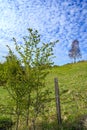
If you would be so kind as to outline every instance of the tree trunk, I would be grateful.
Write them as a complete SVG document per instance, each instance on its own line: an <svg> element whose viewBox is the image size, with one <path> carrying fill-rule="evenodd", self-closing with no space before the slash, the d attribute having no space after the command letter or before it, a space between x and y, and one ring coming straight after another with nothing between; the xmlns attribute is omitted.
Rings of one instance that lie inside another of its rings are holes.
<svg viewBox="0 0 87 130"><path fill-rule="evenodd" d="M17 105L16 108L17 106L16 111L17 117L16 126L16 130L18 130L19 126L20 113L20 111L19 106L17 101Z"/></svg>
<svg viewBox="0 0 87 130"><path fill-rule="evenodd" d="M16 130L18 130L19 126L19 117L20 115L18 113L17 118Z"/></svg>
<svg viewBox="0 0 87 130"><path fill-rule="evenodd" d="M26 126L29 126L29 113L30 101L30 95L29 93L28 99L27 106L26 119Z"/></svg>
<svg viewBox="0 0 87 130"><path fill-rule="evenodd" d="M29 124L29 107L27 110L26 121L26 126L30 125Z"/></svg>
<svg viewBox="0 0 87 130"><path fill-rule="evenodd" d="M74 57L74 63L76 63L76 57Z"/></svg>

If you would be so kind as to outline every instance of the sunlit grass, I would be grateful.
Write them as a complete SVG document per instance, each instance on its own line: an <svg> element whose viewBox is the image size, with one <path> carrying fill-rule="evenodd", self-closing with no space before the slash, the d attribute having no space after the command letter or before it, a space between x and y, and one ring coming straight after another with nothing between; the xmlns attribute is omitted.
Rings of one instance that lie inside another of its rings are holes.
<svg viewBox="0 0 87 130"><path fill-rule="evenodd" d="M51 96L52 100L53 101L50 101L46 107L49 107L49 111L48 116L49 116L48 118L50 121L51 122L56 120L56 112L55 95L54 82L54 78L57 77L58 79L59 88L60 92L61 109L62 119L64 121L73 122L82 115L87 115L87 62L79 62L81 63L72 64L68 64L63 66L53 67L50 69L50 73L49 74L46 78L46 83L47 89L48 87L51 92L50 98ZM7 105L8 106L9 106L11 101L10 100L8 92L2 87L0 87L0 107L5 106L5 110Z"/></svg>
<svg viewBox="0 0 87 130"><path fill-rule="evenodd" d="M62 114L62 118L65 119L72 118L73 120L77 117L82 114L87 113L87 109L86 111L87 106L85 100L86 98L87 100L87 93L86 95L87 91L87 62L80 62L82 63L70 64L64 66L58 67L56 67L52 68L50 73L47 79L47 85L52 92L52 96L55 97L54 88L54 78L57 77L58 79L60 92L61 106ZM52 110L54 106L55 107L54 105L52 108Z"/></svg>

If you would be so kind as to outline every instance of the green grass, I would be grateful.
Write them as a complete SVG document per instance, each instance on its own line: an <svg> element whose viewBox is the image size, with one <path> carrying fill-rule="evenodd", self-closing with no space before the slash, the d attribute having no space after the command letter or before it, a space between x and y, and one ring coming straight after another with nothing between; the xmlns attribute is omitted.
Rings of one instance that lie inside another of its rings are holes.
<svg viewBox="0 0 87 130"><path fill-rule="evenodd" d="M61 108L62 118L64 122L68 121L69 122L73 122L77 119L78 121L81 115L87 115L87 62L78 62L80 63L73 64L69 64L62 66L58 67L54 67L52 68L50 73L48 77L47 78L47 84L49 88L50 90L51 88L52 93L52 97L55 98L54 83L54 78L57 77L58 79L59 88L60 92ZM55 111L55 102L52 102L52 104L50 108L50 111L53 112L52 115Z"/></svg>
<svg viewBox="0 0 87 130"><path fill-rule="evenodd" d="M87 115L87 62L78 62L80 63L72 64L68 64L63 66L53 67L50 70L50 72L46 79L46 83L47 87L51 90L51 97L53 100L48 104L50 112L48 113L50 122L53 121L55 122L56 118L56 112L55 97L54 80L55 77L59 78L58 79L59 88L60 92L61 110L62 118L63 122L67 124L74 124L79 120L82 115ZM1 87L0 88L0 106L5 105L5 106L9 104L9 99L10 99L6 90Z"/></svg>

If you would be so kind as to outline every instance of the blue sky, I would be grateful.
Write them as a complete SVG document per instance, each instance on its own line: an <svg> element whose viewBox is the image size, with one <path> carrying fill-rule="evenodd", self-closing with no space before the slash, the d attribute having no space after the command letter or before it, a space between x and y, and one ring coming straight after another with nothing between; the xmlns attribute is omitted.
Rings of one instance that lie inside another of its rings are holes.
<svg viewBox="0 0 87 130"><path fill-rule="evenodd" d="M54 53L56 57L54 60L55 64L60 65L62 65L71 62L71 58L70 60L68 56L68 51L70 48L72 41L76 39L79 41L81 53L82 53L82 58L83 60L87 60L87 0L0 0L0 61L4 61L3 56L6 56L8 51L6 47L7 43L14 51L14 43L11 38L15 37L16 38L18 42L22 41L22 37L28 35L27 27L28 28L33 28L38 30L41 35L41 38L43 42L47 42L54 41L58 39L60 41L59 42L54 49Z"/></svg>

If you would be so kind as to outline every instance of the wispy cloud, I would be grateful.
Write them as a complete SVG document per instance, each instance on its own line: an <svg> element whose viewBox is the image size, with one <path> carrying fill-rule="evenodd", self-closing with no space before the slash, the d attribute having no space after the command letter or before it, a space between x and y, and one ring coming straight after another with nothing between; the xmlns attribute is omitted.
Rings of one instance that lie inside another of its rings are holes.
<svg viewBox="0 0 87 130"><path fill-rule="evenodd" d="M81 50L83 53L83 58L87 59L87 12L87 4L86 0L79 1L73 0L69 0L65 1L61 0L4 0L0 0L0 46L3 46L4 50L4 53L7 52L5 45L8 44L12 46L14 46L14 45L12 41L12 37L16 37L19 42L22 38L22 37L28 34L27 29L29 27L37 29L41 35L43 41L49 41L59 39L60 43L56 46L55 51L56 58L55 60L55 64L63 64L69 62L70 62L68 55L68 51L73 40L77 38L80 43ZM3 56L2 47L0 47L0 57Z"/></svg>

